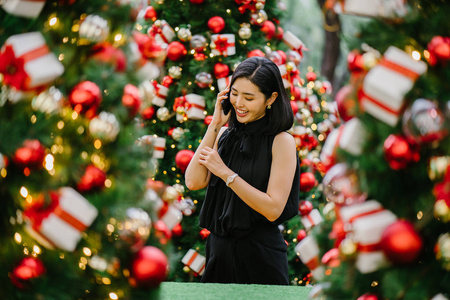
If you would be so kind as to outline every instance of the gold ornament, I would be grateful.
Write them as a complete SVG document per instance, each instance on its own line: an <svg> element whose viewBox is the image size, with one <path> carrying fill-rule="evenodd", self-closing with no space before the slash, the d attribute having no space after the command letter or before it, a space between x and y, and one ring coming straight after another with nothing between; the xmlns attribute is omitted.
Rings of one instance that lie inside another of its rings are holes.
<svg viewBox="0 0 450 300"><path fill-rule="evenodd" d="M435 249L436 249L436 258L441 262L443 267L448 271L450 271L450 233L446 233L439 236Z"/></svg>
<svg viewBox="0 0 450 300"><path fill-rule="evenodd" d="M41 93L32 100L32 107L34 110L38 110L48 114L55 112L59 112L62 108L63 96L61 92L56 88L52 86L47 90Z"/></svg>
<svg viewBox="0 0 450 300"><path fill-rule="evenodd" d="M356 254L357 246L350 238L346 238L342 240L339 246L339 250L343 257L350 258L352 257Z"/></svg>
<svg viewBox="0 0 450 300"><path fill-rule="evenodd" d="M104 41L108 38L110 31L108 21L97 15L88 15L81 23L79 30L79 35L82 40L87 40L88 42L92 42L96 43Z"/></svg>
<svg viewBox="0 0 450 300"><path fill-rule="evenodd" d="M250 24L246 23L242 23L244 24L241 24L241 28L238 30L238 34L240 38L245 40L250 39L250 38L252 34L251 27L250 29Z"/></svg>
<svg viewBox="0 0 450 300"><path fill-rule="evenodd" d="M181 140L182 137L184 137L184 129L180 127L176 127L175 129L174 127L172 134L172 138L177 141Z"/></svg>
<svg viewBox="0 0 450 300"><path fill-rule="evenodd" d="M370 52L367 52L362 55L364 64L364 68L367 70L369 70L376 65L377 65L378 61L378 59L374 53Z"/></svg>
<svg viewBox="0 0 450 300"><path fill-rule="evenodd" d="M188 266L184 266L183 269L183 270L185 273L189 273L190 272L190 268Z"/></svg>
<svg viewBox="0 0 450 300"><path fill-rule="evenodd" d="M172 186L167 186L165 189L163 194L162 197L163 200L169 203L171 203L176 200L177 200L180 195L180 193Z"/></svg>
<svg viewBox="0 0 450 300"><path fill-rule="evenodd" d="M186 28L180 28L177 33L177 36L181 41L185 42L189 41L192 37L192 33L191 33L190 29Z"/></svg>
<svg viewBox="0 0 450 300"><path fill-rule="evenodd" d="M170 77L172 77L174 79L180 79L182 74L182 70L181 67L177 66L173 66L169 68L168 72Z"/></svg>
<svg viewBox="0 0 450 300"><path fill-rule="evenodd" d="M437 200L434 205L434 216L438 219L445 223L449 221L450 219L450 209L447 204L445 200L441 199L439 200Z"/></svg>
<svg viewBox="0 0 450 300"><path fill-rule="evenodd" d="M160 119L162 121L166 121L172 117L172 113L171 115L167 107L162 107L158 109L156 114L157 114L158 119Z"/></svg>
<svg viewBox="0 0 450 300"><path fill-rule="evenodd" d="M251 14L251 23L254 25L262 25L264 22L268 20L268 17L266 12L262 9L261 9L256 12L257 13Z"/></svg>
<svg viewBox="0 0 450 300"><path fill-rule="evenodd" d="M116 117L113 113L109 113L104 111L97 116L92 119L89 124L89 133L95 138L99 139L104 142L111 142L115 140L120 130L120 125Z"/></svg>

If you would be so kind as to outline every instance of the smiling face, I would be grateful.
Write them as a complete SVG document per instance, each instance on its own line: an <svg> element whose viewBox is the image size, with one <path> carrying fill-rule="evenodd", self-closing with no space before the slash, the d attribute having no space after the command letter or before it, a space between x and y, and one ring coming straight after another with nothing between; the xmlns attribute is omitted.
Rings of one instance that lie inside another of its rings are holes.
<svg viewBox="0 0 450 300"><path fill-rule="evenodd" d="M264 94L260 92L259 88L249 80L244 77L236 79L234 83L231 88L230 95L230 101L234 108L236 113L236 117L239 122L246 124L253 121L257 120L263 117L266 113L266 109L267 105L271 104L276 99L277 93L274 93L270 98L266 100Z"/></svg>

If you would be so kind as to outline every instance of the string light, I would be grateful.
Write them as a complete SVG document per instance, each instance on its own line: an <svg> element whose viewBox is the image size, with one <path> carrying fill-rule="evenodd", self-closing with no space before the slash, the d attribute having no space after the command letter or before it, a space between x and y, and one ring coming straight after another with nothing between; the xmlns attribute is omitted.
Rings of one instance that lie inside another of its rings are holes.
<svg viewBox="0 0 450 300"><path fill-rule="evenodd" d="M49 171L51 171L54 167L54 157L50 154L48 154L45 158L45 168Z"/></svg>
<svg viewBox="0 0 450 300"><path fill-rule="evenodd" d="M61 130L63 129L65 125L64 120L63 122L62 120L57 123L57 128Z"/></svg>
<svg viewBox="0 0 450 300"><path fill-rule="evenodd" d="M20 233L16 232L14 235L14 241L15 239L16 243L21 244L22 240L22 235L21 237Z"/></svg>
<svg viewBox="0 0 450 300"><path fill-rule="evenodd" d="M32 115L31 118L31 123L34 124L36 123L37 119L38 118L34 115Z"/></svg>
<svg viewBox="0 0 450 300"><path fill-rule="evenodd" d="M112 292L110 293L109 294L110 299L115 300L119 299L118 298L117 294L116 294Z"/></svg>
<svg viewBox="0 0 450 300"><path fill-rule="evenodd" d="M33 252L37 254L41 254L41 250L39 246L35 245L33 247Z"/></svg>
<svg viewBox="0 0 450 300"><path fill-rule="evenodd" d="M93 255L92 254L92 253L91 249L90 249L86 247L84 247L83 250L84 255L89 256Z"/></svg>
<svg viewBox="0 0 450 300"><path fill-rule="evenodd" d="M418 51L414 50L411 54L411 55L414 60L419 61L421 59L421 55Z"/></svg>
<svg viewBox="0 0 450 300"><path fill-rule="evenodd" d="M28 196L28 192L27 190L23 185L20 189L20 193L23 198L26 198Z"/></svg>

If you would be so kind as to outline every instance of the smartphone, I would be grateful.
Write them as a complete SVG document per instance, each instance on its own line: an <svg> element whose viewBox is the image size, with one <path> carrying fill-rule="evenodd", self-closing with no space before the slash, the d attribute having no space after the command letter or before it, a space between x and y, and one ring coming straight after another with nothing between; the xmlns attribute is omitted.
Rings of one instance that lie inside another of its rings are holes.
<svg viewBox="0 0 450 300"><path fill-rule="evenodd" d="M230 112L231 108L231 103L229 97L229 93L226 93L227 97L223 100L222 101L221 103L224 114L226 115Z"/></svg>

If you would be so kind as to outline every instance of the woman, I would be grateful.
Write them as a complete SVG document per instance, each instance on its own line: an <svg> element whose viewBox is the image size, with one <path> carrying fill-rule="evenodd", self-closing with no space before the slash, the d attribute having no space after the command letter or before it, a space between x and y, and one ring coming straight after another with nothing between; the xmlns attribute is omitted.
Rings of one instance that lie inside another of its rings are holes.
<svg viewBox="0 0 450 300"><path fill-rule="evenodd" d="M189 189L196 190L208 187L199 218L201 227L207 228L211 232L206 243L206 266L201 282L264 284L289 285L288 277L287 246L280 232L278 225L296 215L298 210L299 178L300 172L297 152L294 139L286 130L290 129L293 123L293 113L277 66L270 60L259 57L251 57L239 64L232 77L229 87L218 94L212 120L185 173L185 183ZM227 99L228 95L232 108L226 116L223 111L222 101ZM223 127L228 121L229 127Z"/></svg>

